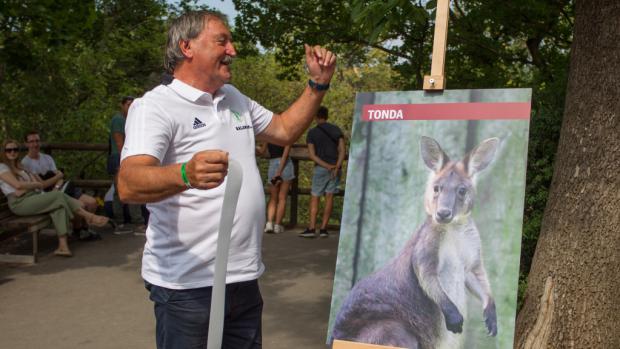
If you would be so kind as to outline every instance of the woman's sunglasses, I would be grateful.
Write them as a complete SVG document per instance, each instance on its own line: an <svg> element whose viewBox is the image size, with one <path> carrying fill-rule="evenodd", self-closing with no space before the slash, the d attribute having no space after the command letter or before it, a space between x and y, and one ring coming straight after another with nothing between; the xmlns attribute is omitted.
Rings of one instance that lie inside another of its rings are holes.
<svg viewBox="0 0 620 349"><path fill-rule="evenodd" d="M19 148L5 148L5 152L7 153L14 152L16 153L19 152Z"/></svg>

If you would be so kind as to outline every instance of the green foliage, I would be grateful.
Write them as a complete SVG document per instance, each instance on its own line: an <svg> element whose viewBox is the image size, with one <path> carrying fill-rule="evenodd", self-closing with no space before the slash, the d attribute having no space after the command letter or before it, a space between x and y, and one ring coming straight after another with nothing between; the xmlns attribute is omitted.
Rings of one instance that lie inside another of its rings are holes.
<svg viewBox="0 0 620 349"><path fill-rule="evenodd" d="M479 88L532 87L534 91L529 149L521 270L522 285L528 273L535 248L553 170L553 165L562 117L567 78L569 48L571 43L574 13L574 0L481 1L477 0L455 0L451 2L446 69L448 88ZM279 62L288 67L294 67L303 42L324 44L338 52L344 65L354 66L365 59L370 48L384 52L392 69L400 74L396 78L404 88L418 89L422 88L423 76L429 72L436 1L382 0L351 0L332 3L318 0L299 1L277 0L252 1L248 0L233 0L241 15L235 22L243 40L259 42L265 47L274 49Z"/></svg>
<svg viewBox="0 0 620 349"><path fill-rule="evenodd" d="M84 1L66 0L58 1L32 0L3 2L0 20L0 109L2 136L21 139L27 130L34 129L41 131L44 140L51 142L68 141L107 143L109 120L116 110L123 95L139 95L158 83L163 70L161 62L165 32L167 8L164 1L150 0L128 1ZM62 154L57 161L64 167L79 172L82 168L89 173L103 175L103 162L82 154Z"/></svg>

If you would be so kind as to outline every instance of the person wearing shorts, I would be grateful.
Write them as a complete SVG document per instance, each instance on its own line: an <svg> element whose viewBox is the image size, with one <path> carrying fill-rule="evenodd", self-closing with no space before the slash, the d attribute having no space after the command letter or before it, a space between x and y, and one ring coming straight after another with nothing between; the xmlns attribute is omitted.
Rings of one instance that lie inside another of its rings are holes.
<svg viewBox="0 0 620 349"><path fill-rule="evenodd" d="M285 212L288 192L293 179L295 178L293 163L289 157L290 146L283 147L269 143L267 145L270 157L267 181L269 186L270 196L267 208L267 220L264 231L266 233L273 233L277 234L285 231L282 222Z"/></svg>
<svg viewBox="0 0 620 349"><path fill-rule="evenodd" d="M316 118L317 126L313 128L308 132L307 141L310 158L315 162L312 181L310 209L310 223L308 228L299 234L300 237L312 238L316 237L316 216L318 212L319 200L321 196L325 195L325 206L319 233L319 237L328 237L327 225L333 208L333 196L338 190L342 164L344 160L346 150L342 131L337 126L327 122L328 114L328 108L321 106L318 111Z"/></svg>

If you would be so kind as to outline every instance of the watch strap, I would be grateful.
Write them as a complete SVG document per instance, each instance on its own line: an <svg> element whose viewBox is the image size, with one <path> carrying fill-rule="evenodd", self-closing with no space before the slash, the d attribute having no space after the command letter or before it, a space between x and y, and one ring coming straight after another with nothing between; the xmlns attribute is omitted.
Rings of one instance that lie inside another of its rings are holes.
<svg viewBox="0 0 620 349"><path fill-rule="evenodd" d="M327 84L320 84L310 79L308 81L308 85L313 89L317 90L318 91L325 91L329 89L330 85L329 83Z"/></svg>

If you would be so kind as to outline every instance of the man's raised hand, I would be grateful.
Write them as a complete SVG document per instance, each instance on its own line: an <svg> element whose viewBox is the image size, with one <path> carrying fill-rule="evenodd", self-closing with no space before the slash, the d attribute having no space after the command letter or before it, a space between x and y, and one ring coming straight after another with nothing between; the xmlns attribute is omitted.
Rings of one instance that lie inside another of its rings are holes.
<svg viewBox="0 0 620 349"><path fill-rule="evenodd" d="M310 77L314 82L321 84L327 84L330 82L336 67L336 55L323 47L317 45L312 47L306 44L304 44L306 56L306 63Z"/></svg>
<svg viewBox="0 0 620 349"><path fill-rule="evenodd" d="M187 162L186 169L187 178L193 188L202 189L211 189L218 186L223 182L228 171L228 153L220 150L205 150L195 154L189 162Z"/></svg>

